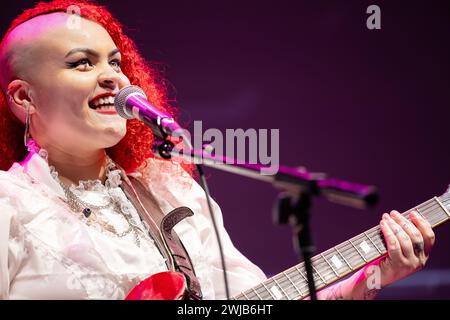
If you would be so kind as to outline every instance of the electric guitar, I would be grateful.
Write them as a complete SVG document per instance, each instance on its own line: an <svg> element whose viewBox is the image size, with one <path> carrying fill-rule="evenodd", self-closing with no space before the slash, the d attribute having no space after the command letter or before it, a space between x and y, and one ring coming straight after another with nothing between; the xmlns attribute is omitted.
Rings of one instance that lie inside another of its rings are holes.
<svg viewBox="0 0 450 320"><path fill-rule="evenodd" d="M385 255L387 250L379 225L368 230L312 258L314 280L318 291L319 290L333 283L358 270L369 263ZM298 300L309 296L308 283L303 262L266 280L260 284L231 298L235 300ZM127 296L125 300L169 300L184 299L186 295L186 280L183 274L169 271L155 274L143 281L133 288ZM450 186L446 193L439 197L435 197L401 214L408 219L407 214L413 210L417 212L430 223L433 229L450 219Z"/></svg>

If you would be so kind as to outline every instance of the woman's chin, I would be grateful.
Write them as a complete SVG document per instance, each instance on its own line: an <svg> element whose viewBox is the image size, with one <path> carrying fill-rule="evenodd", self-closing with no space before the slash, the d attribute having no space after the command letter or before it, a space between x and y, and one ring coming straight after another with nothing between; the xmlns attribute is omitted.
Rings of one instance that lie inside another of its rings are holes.
<svg viewBox="0 0 450 320"><path fill-rule="evenodd" d="M105 148L107 148L112 147L116 145L125 137L126 133L126 127L122 128L113 128L109 127L111 128L106 128L104 136L104 144Z"/></svg>

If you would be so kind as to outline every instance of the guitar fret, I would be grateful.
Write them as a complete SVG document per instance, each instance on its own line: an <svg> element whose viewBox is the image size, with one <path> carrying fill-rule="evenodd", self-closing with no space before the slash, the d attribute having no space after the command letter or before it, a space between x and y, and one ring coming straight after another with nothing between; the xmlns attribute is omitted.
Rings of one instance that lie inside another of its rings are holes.
<svg viewBox="0 0 450 320"><path fill-rule="evenodd" d="M304 281L302 289L303 287L306 288L308 291L306 292L309 292L309 288L308 283L307 277L302 273L297 264L296 268L299 274L300 274Z"/></svg>
<svg viewBox="0 0 450 320"><path fill-rule="evenodd" d="M414 206L414 210L416 210L420 215L420 216L431 224L432 227L433 225L432 217L429 217L429 211L428 213L425 209L425 212L421 212L423 211L419 209L419 206L415 207ZM424 206L426 202L419 205L422 207Z"/></svg>
<svg viewBox="0 0 450 320"><path fill-rule="evenodd" d="M363 259L366 264L367 262L366 258L361 254L361 253L358 249L353 243L350 239L349 241L353 247L358 253L362 258Z"/></svg>
<svg viewBox="0 0 450 320"><path fill-rule="evenodd" d="M365 231L364 234L369 240L375 248L379 253L381 256L382 254L382 253L379 249L378 247L374 242L367 234Z"/></svg>
<svg viewBox="0 0 450 320"><path fill-rule="evenodd" d="M379 226L376 226L351 239L312 258L312 269L314 282L321 281L317 287L322 288L352 272L376 258L386 253L387 247ZM230 298L233 300L245 300L257 299L262 300L299 299L309 296L309 290L308 281L304 267L304 263L301 263L261 283L257 286ZM450 219L450 190L445 194L439 197L435 197L413 208L418 214L428 221L434 227ZM407 211L402 214L408 218Z"/></svg>
<svg viewBox="0 0 450 320"><path fill-rule="evenodd" d="M381 232L381 230L379 230L380 234L377 234L375 241L375 243L379 245L380 248L381 246L381 255L387 253L387 244L385 242L384 236Z"/></svg>
<svg viewBox="0 0 450 320"><path fill-rule="evenodd" d="M449 212L439 199L436 197L434 197L434 199L443 210L447 215L450 219L450 214Z"/></svg>
<svg viewBox="0 0 450 320"><path fill-rule="evenodd" d="M279 289L281 289L281 291L288 299L289 301L290 299L288 295L284 290L280 284L276 279L274 276L273 278L272 278Z"/></svg>
<svg viewBox="0 0 450 320"><path fill-rule="evenodd" d="M273 300L276 300L271 291L270 291L264 283L264 281L262 284L267 291L269 293Z"/></svg>
<svg viewBox="0 0 450 320"><path fill-rule="evenodd" d="M307 278L305 274L302 273L300 269L299 269L297 265L296 267L297 269L300 274L304 280L303 287L301 288L305 288L307 291L305 292L307 292L305 296L309 295L309 283ZM314 279L314 282L317 288L316 282L316 279ZM306 269L305 272L306 274ZM303 263L302 264L303 266Z"/></svg>
<svg viewBox="0 0 450 320"><path fill-rule="evenodd" d="M312 266L313 272L315 271L316 273L320 278L323 283L324 284L326 285L327 283L321 275L314 266L313 264Z"/></svg>
<svg viewBox="0 0 450 320"><path fill-rule="evenodd" d="M296 268L299 273L303 278L306 283L308 282L307 278L303 275L301 271L298 267L297 265Z"/></svg>
<svg viewBox="0 0 450 320"><path fill-rule="evenodd" d="M422 207L421 213L419 210L417 210L422 217L423 218L429 222L432 226L435 225L435 221L434 221L436 217L433 212L433 214L432 215L431 211L434 211L434 204L431 205L431 206L433 210L432 210L429 208L423 208L425 207L425 203L424 203L419 206ZM426 203L427 205L429 204L427 203ZM417 209L419 209L418 206ZM439 203L438 204L439 206Z"/></svg>
<svg viewBox="0 0 450 320"><path fill-rule="evenodd" d="M428 219L423 215L419 209L418 205L416 208L415 206L413 210L414 210L424 219L428 221Z"/></svg>
<svg viewBox="0 0 450 320"><path fill-rule="evenodd" d="M262 298L254 288L252 288L252 290L256 295L259 300L264 300Z"/></svg>
<svg viewBox="0 0 450 320"><path fill-rule="evenodd" d="M265 287L263 283L255 287L255 291L257 294L261 299L261 300L265 300L269 299L267 297L268 294L267 291L268 291L266 287ZM261 289L262 291L261 290L258 294L258 290ZM270 296L270 293L269 294Z"/></svg>
<svg viewBox="0 0 450 320"><path fill-rule="evenodd" d="M238 300L248 300L243 293L242 291L240 294L235 297L237 301Z"/></svg>
<svg viewBox="0 0 450 320"><path fill-rule="evenodd" d="M324 280L326 285L330 284L331 282L335 281L336 276L333 270L329 264L326 260L322 255L317 255L313 260L314 265L317 270L320 274Z"/></svg>
<svg viewBox="0 0 450 320"><path fill-rule="evenodd" d="M422 217L430 223L432 227L436 227L450 218L450 214L447 209L443 204L438 197L435 197L423 203L413 209L418 212ZM429 205L431 202L431 207L425 209L424 207ZM422 207L422 211L425 210L423 214L419 208ZM435 210L438 209L438 212ZM435 208L436 206L437 204L437 208Z"/></svg>
<svg viewBox="0 0 450 320"><path fill-rule="evenodd" d="M342 258L344 261L348 266L351 270L354 270L352 267L345 258L340 252L337 247L337 246L334 248Z"/></svg>
<svg viewBox="0 0 450 320"><path fill-rule="evenodd" d="M301 291L301 290L298 289L298 288L292 280L291 280L286 272L283 272L283 274L288 280L292 285L293 287L297 292L300 296L301 297L303 297L303 295Z"/></svg>
<svg viewBox="0 0 450 320"><path fill-rule="evenodd" d="M334 273L335 273L338 278L339 276L339 275L335 269L333 267L328 261L325 256L321 253L322 254L320 254L325 261L330 267Z"/></svg>

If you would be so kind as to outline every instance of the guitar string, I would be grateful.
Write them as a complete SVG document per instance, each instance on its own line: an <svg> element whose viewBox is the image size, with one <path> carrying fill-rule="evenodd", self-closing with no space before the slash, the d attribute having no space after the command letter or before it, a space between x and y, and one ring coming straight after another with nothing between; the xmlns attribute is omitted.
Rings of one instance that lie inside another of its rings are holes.
<svg viewBox="0 0 450 320"><path fill-rule="evenodd" d="M428 211L428 220L432 220L435 216L436 211L435 208L431 211L427 210L431 207L436 207L436 203L437 202L433 202L434 198L429 200L421 205L418 206L413 209L409 210L402 214L402 215L406 215L412 210L420 208L424 211ZM271 278L266 282L268 282L272 279L276 280L281 279L281 281L277 281L275 282L282 283L286 282L286 280L291 283L295 283L295 277L289 277L289 271L292 271L293 268L289 269L285 271L281 274L279 274ZM352 262L354 262L354 258L356 257L357 261L362 260L362 255L357 252L354 247L350 244L350 246L347 245L346 247L350 247L352 252L357 254L352 254L349 258L350 262L348 263L353 266ZM371 232L372 238L373 236L373 231L379 232L380 231L378 226L371 229L376 229ZM296 290L293 286L289 286L297 292L297 295L302 295L302 292L298 292L300 290ZM329 271L325 274L327 275L331 272L331 273L335 273L334 272L329 266L327 269ZM323 270L322 268L322 272L318 270L319 273L326 279L327 279ZM320 255L315 257L315 261L322 260L323 260L320 256ZM443 211L439 204L437 204L439 206L440 210L437 211L439 212L441 216ZM379 246L380 244L384 246L380 241L382 239L375 239L378 243ZM348 250L341 247L341 252L348 252ZM257 293L257 287L251 289L251 291L255 291L256 295ZM360 237L362 234L353 238L348 241L349 242L354 239ZM301 288L301 289L307 286L307 281ZM324 264L328 264L324 260L320 265ZM298 272L301 270L297 270L297 272L295 272L297 278ZM286 295L289 299L289 292L285 292L288 294ZM325 252L321 254L325 256L326 256L326 251ZM444 199L445 204L446 204L447 200L448 199ZM382 256L378 254L376 258ZM294 266L297 267L302 264L298 264L300 265ZM316 265L315 268L319 269ZM355 264L356 267L359 264ZM334 279L337 276L333 276ZM333 248L329 250L326 250L329 251L333 249ZM430 203L431 201L431 206L429 205ZM364 265L365 263L361 264ZM366 233L368 232L367 230ZM340 245L336 246L337 247ZM294 268L297 269L299 268ZM276 281L271 281L274 282Z"/></svg>
<svg viewBox="0 0 450 320"><path fill-rule="evenodd" d="M352 245L348 246L347 244L346 248L350 247L352 255L343 254L347 256L350 266L355 266L355 269L366 264L363 258L362 260L362 256ZM442 209L436 211L435 208L433 210L428 212L428 219L433 221L436 217L436 212L438 212L438 216L442 217ZM328 272L324 272L323 268L316 267L322 271L322 277L328 279L329 274L333 271L327 267ZM377 236L375 243L379 245L384 246L381 237L379 240ZM347 253L348 251L341 246L341 251ZM351 268L345 267L345 272L350 271L351 273ZM336 280L336 276L333 275L330 280ZM306 282L301 288L305 288L308 284ZM371 232L370 236L373 237L373 232ZM321 281L320 284L325 284L325 282ZM440 217L437 221L441 221ZM378 229L374 231L379 232ZM448 217L444 214L445 218ZM422 211L424 208L422 205ZM319 264L323 266L323 263ZM385 251L385 248L382 249ZM339 273L341 273L339 269ZM289 272L288 275L289 278ZM380 256L382 255L377 255Z"/></svg>
<svg viewBox="0 0 450 320"><path fill-rule="evenodd" d="M312 262L316 271L317 278L324 286L329 281L339 278L335 273L342 274L351 271L350 265L355 269L361 266L361 262L364 266L366 263L362 256L352 243L356 243L360 240L370 237L374 246L382 246L381 254L378 252L375 257L369 258L369 261L377 259L386 253L386 249L382 239L380 237L381 228L376 226L358 235L349 240L323 252L317 256L313 257ZM300 297L305 296L302 291L308 287L307 282L301 274L301 267L303 267L303 262L293 267L264 281L264 283L271 282L281 288L281 284L287 282L294 285L287 286L291 289L284 292L287 298L291 299L290 294ZM432 220L436 218L435 213L442 215L443 210L437 202L433 198L401 214L405 217L412 211L427 211L427 220ZM346 271L340 272L343 267L333 270L329 261L329 252L336 248L340 251L335 253L341 253L344 259L345 256L349 266L343 265ZM261 284L237 295L237 299L241 294L259 296L264 295L267 290ZM448 199L444 199L443 203L447 204ZM262 287L265 291L258 292ZM328 280L331 273L333 275L330 280ZM270 291L268 297L273 297ZM325 269L319 266L326 265ZM325 282L317 275L320 275L325 281ZM314 265L319 260L321 263ZM440 210L435 210L435 206ZM347 254L350 250L351 254ZM300 282L296 278L300 278ZM299 286L299 282L301 283L301 287ZM433 210L428 210L433 207Z"/></svg>
<svg viewBox="0 0 450 320"><path fill-rule="evenodd" d="M333 282L338 278L330 266L326 267L327 272L324 272L323 268L318 267L324 264L327 265L326 261L322 261L322 260L326 259L326 254L322 253L324 258L319 259L323 262L319 266L315 265L318 272L324 278L325 282L321 281L322 284ZM348 254L346 254L348 250L343 250L341 246L341 251L346 255L350 265L357 269L365 264L365 259L363 263L362 255L352 246L351 247L353 255L350 258ZM280 274L276 276L269 279L275 280L275 284L280 283L279 284L283 285L286 281L292 284L296 283L299 276L296 274L301 271L299 269L295 274L295 276L292 276L292 272L287 271L283 272L283 275ZM304 296L303 291L307 286L307 282L306 282L301 279L302 287L298 288L299 287L289 286L285 291L285 297L291 299L296 298L300 298ZM382 255L377 255L374 257L368 259L373 260L377 258ZM341 269L338 269L337 273L342 275ZM330 272L334 275L329 280L329 277ZM352 270L350 268L346 268L345 272ZM258 295L256 287L253 291ZM377 240L378 246L380 246L381 242ZM262 291L261 294L265 294ZM317 281L319 280L316 276ZM318 261L317 259L314 261Z"/></svg>
<svg viewBox="0 0 450 320"><path fill-rule="evenodd" d="M282 274L279 274L271 278L266 280L265 283L270 281L275 283L275 284L279 283L283 283L287 281L292 284L296 283L296 279L293 279L299 277L298 274L301 270L297 270L294 277L289 277L289 270L285 270ZM295 292L287 291L285 289L286 293L285 296L290 299L293 299L289 296L293 293L294 293L293 297L297 297L300 298L306 296L302 293L302 289L306 288L308 283L303 280L302 281L302 286L298 291L294 286L290 286L288 287L296 291ZM347 254L347 256L349 261L349 265L353 265L353 263L356 256L357 261L363 260L362 255L357 252L354 247L350 244L351 245L346 247L350 247L352 252L357 254L352 254L350 258ZM434 217L436 210L434 210L428 214L427 215L430 220L432 220L430 218ZM258 290L257 286L250 291L254 291L253 295L258 295ZM325 274L333 273L334 275L334 271L330 267L327 268L328 272ZM321 274L323 278L327 279L323 270L322 268L322 272L318 270L317 271ZM342 255L346 255L347 249L343 249L343 247L341 247L341 253L345 253ZM320 255L316 257L315 261L322 260L323 260L320 256ZM378 245L383 245L378 238L376 240L378 243ZM250 295L251 292L245 291L246 295ZM439 208L441 209L437 211L442 214L442 208ZM280 279L283 281L273 281L272 279L276 280ZM376 260L376 258L381 256L379 253L375 258ZM355 268L357 267L359 263L355 263ZM351 269L350 268L346 268L346 270L350 271ZM327 264L325 260L321 265L323 264ZM357 236L350 240L352 240L359 237ZM326 256L325 252L321 254L325 256ZM264 291L259 294L259 295L264 294ZM338 271L339 275L343 273ZM336 274L332 278L336 278ZM407 214L411 211L407 211L406 214ZM365 262L361 264L364 266ZM322 280L321 283L325 284ZM434 203L432 206L436 206ZM421 210L424 210L423 206ZM297 267L302 264L300 264L295 267ZM373 231L372 233L372 238L373 236ZM379 232L379 228L377 228L378 230ZM315 267L318 269L316 265ZM276 278L278 275L278 279ZM336 246L337 247L340 245ZM236 296L237 297L240 295Z"/></svg>
<svg viewBox="0 0 450 320"><path fill-rule="evenodd" d="M316 268L317 272L316 274L320 274L325 281L327 281L329 274L334 272L330 265L326 268L327 272L325 272L323 268L320 267L323 265L328 265L327 260L330 260L327 251L334 250L332 249L337 248L342 255L347 257L349 266L347 269L351 270L350 266L356 265L357 267L358 263L354 264L356 257L357 261L363 260L362 255L352 246L350 241L354 240L355 243L362 238L360 237L366 237L363 233L351 239L344 243L344 246L339 247L340 245L337 246L320 254L319 256L313 257L312 261L315 268ZM287 281L295 283L297 279L299 270L295 271L295 276L289 276L292 270L293 269L289 269L280 274L276 275L270 278L267 282L273 282L282 284ZM370 231L369 237L373 238L373 231L379 232L379 226L365 232L367 235ZM298 294L302 294L301 289L306 285L307 287L307 282L302 285L304 286L297 290ZM350 257L348 254L348 248L351 248L352 255ZM258 288L254 288L256 295L258 294ZM289 297L291 291L286 292L286 296ZM338 268L337 273L341 275L340 269L342 268ZM318 261L322 262L319 264L315 264L313 263ZM380 246L378 239L374 239ZM319 280L325 284L325 282L320 279L316 279ZM377 254L374 259L381 255ZM298 270L298 265L294 268ZM246 292L246 296L251 293ZM335 278L336 276L331 277Z"/></svg>
<svg viewBox="0 0 450 320"><path fill-rule="evenodd" d="M350 245L345 246L351 250L352 254L350 255L342 254L348 256L349 265L354 266L354 270L355 269L366 264L360 253L350 244ZM433 220L436 216L437 211L442 217L442 208L439 210L435 210L435 208L429 212L428 216L429 220ZM326 280L330 273L335 274L331 267L327 267L327 272L325 273L323 269L321 275ZM378 245L384 245L381 238L375 240ZM300 289L307 288L307 282L306 281ZM341 252L346 252L350 251L346 249L342 249L344 247L340 247ZM345 267L344 274L347 270L351 272L351 268ZM314 261L323 260L320 255ZM339 277L333 275L330 280L334 280ZM326 261L323 261L320 265L327 265ZM375 259L383 255L378 254L374 259ZM319 279L316 279L321 281L321 284L327 284ZM341 274L343 272L339 272L340 268L337 272ZM290 273L284 272L287 273L288 278ZM407 214L410 212L408 211L405 213ZM373 238L373 231L371 235ZM326 256L323 252L322 255ZM292 277L289 279L293 280ZM423 206L422 209L423 211ZM353 237L356 238L358 237ZM336 246L337 247L340 245ZM303 292L299 293L300 294ZM387 250L383 248L385 250Z"/></svg>

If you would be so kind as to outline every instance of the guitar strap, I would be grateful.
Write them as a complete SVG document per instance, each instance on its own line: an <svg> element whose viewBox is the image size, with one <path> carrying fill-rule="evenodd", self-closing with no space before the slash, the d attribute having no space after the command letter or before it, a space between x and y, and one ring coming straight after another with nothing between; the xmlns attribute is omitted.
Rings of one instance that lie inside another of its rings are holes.
<svg viewBox="0 0 450 320"><path fill-rule="evenodd" d="M149 235L154 241L160 252L166 260L168 270L181 272L185 276L187 284L187 299L198 300L202 299L202 294L200 284L196 276L192 262L184 246L173 228L176 224L185 218L194 214L190 208L186 207L180 207L173 210L166 215L162 211L157 202L153 194L137 179L132 176L127 176L125 172L119 165L115 164L121 171L122 182L120 186L129 200L134 205L142 220L146 222L149 228Z"/></svg>

